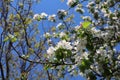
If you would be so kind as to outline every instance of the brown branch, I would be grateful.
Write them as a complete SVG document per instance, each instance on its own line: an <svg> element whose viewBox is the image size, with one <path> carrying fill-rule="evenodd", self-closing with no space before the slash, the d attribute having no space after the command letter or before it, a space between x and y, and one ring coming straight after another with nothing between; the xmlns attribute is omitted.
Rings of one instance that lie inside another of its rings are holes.
<svg viewBox="0 0 120 80"><path fill-rule="evenodd" d="M19 58L23 59L24 60L32 63L41 64L51 64L56 66L63 65L75 65L77 63L58 63L45 61L40 60L42 61L33 61L28 59L21 56L20 54L12 44L13 43L10 43L15 52L18 54Z"/></svg>
<svg viewBox="0 0 120 80"><path fill-rule="evenodd" d="M52 80L50 76L50 74L48 70L47 69L48 80Z"/></svg>
<svg viewBox="0 0 120 80"><path fill-rule="evenodd" d="M92 70L95 74L96 75L100 77L104 77L91 68L89 69Z"/></svg>
<svg viewBox="0 0 120 80"><path fill-rule="evenodd" d="M9 75L10 71L9 66L9 60L7 54L6 56L6 79L9 80Z"/></svg>
<svg viewBox="0 0 120 80"><path fill-rule="evenodd" d="M0 64L0 68L1 72L2 80L5 80L4 76L4 72L3 67L1 61Z"/></svg>

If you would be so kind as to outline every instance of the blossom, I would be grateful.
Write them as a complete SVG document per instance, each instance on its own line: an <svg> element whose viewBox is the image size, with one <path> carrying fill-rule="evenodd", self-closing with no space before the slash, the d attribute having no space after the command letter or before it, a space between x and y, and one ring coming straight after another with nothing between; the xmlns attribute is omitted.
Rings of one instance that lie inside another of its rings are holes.
<svg viewBox="0 0 120 80"><path fill-rule="evenodd" d="M48 15L47 14L43 12L43 13L40 14L40 18L42 19L46 19L46 18Z"/></svg>
<svg viewBox="0 0 120 80"><path fill-rule="evenodd" d="M117 17L112 17L112 19L117 20L119 18Z"/></svg>
<svg viewBox="0 0 120 80"><path fill-rule="evenodd" d="M68 12L62 9L60 10L58 10L57 14L59 19L63 19L66 15L67 17Z"/></svg>
<svg viewBox="0 0 120 80"><path fill-rule="evenodd" d="M80 13L83 14L84 13L84 9L82 9L82 5L80 4L79 3L75 9L75 11Z"/></svg>
<svg viewBox="0 0 120 80"><path fill-rule="evenodd" d="M62 32L59 34L60 38L64 37L66 34L63 32Z"/></svg>
<svg viewBox="0 0 120 80"><path fill-rule="evenodd" d="M12 39L12 38L16 37L14 35L10 34L8 34L8 37Z"/></svg>
<svg viewBox="0 0 120 80"><path fill-rule="evenodd" d="M49 58L53 57L56 49L52 46L48 48L47 53L47 57Z"/></svg>
<svg viewBox="0 0 120 80"><path fill-rule="evenodd" d="M89 16L83 16L82 19L85 20L86 20L90 21L91 19L91 17Z"/></svg>
<svg viewBox="0 0 120 80"><path fill-rule="evenodd" d="M57 23L59 24L55 27L58 28L59 28L59 29L64 27L63 23Z"/></svg>
<svg viewBox="0 0 120 80"><path fill-rule="evenodd" d="M63 40L58 42L56 47L57 49L62 48L72 50L73 47L72 46L70 42L66 42L66 40Z"/></svg>
<svg viewBox="0 0 120 80"><path fill-rule="evenodd" d="M76 26L75 27L75 31L79 30L82 26L78 25Z"/></svg>
<svg viewBox="0 0 120 80"><path fill-rule="evenodd" d="M105 8L102 8L101 11L106 14L107 12Z"/></svg>
<svg viewBox="0 0 120 80"><path fill-rule="evenodd" d="M35 14L33 18L35 20L36 20L41 16L39 14Z"/></svg>
<svg viewBox="0 0 120 80"><path fill-rule="evenodd" d="M33 18L35 20L41 21L39 20L43 19L42 20L46 19L47 15L47 14L43 12L44 13L39 14L35 14Z"/></svg>
<svg viewBox="0 0 120 80"><path fill-rule="evenodd" d="M79 0L68 0L67 3L68 6L73 7L77 5L78 1Z"/></svg>
<svg viewBox="0 0 120 80"><path fill-rule="evenodd" d="M101 30L94 28L96 27L92 27L91 30L93 33L99 33L100 31Z"/></svg>
<svg viewBox="0 0 120 80"><path fill-rule="evenodd" d="M75 10L75 11L80 13L83 14L85 12L84 9L76 7Z"/></svg>
<svg viewBox="0 0 120 80"><path fill-rule="evenodd" d="M92 5L93 7L95 3L92 1L93 2L89 2L87 6L89 9Z"/></svg>
<svg viewBox="0 0 120 80"><path fill-rule="evenodd" d="M83 52L85 53L82 53L81 57L88 60L88 52Z"/></svg>
<svg viewBox="0 0 120 80"><path fill-rule="evenodd" d="M77 50L81 52L82 54L83 50L84 49L85 49L87 42L87 40L86 39L82 39L81 39L79 44L78 42L77 49Z"/></svg>
<svg viewBox="0 0 120 80"><path fill-rule="evenodd" d="M47 58L56 58L54 57L55 55L55 51L59 49L60 48L71 50L72 50L73 47L71 46L70 42L67 42L64 40L60 41L59 41L55 47L52 46L48 48L47 53Z"/></svg>
<svg viewBox="0 0 120 80"><path fill-rule="evenodd" d="M44 35L44 37L49 38L50 37L50 33L46 32Z"/></svg>
<svg viewBox="0 0 120 80"><path fill-rule="evenodd" d="M55 19L56 15L54 13L53 15L49 15L48 20L54 22L55 22Z"/></svg>

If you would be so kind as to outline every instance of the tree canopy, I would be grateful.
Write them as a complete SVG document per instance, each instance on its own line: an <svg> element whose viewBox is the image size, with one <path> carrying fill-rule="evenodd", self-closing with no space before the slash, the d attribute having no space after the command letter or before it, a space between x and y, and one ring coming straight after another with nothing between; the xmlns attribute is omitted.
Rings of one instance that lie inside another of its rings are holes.
<svg viewBox="0 0 120 80"><path fill-rule="evenodd" d="M75 76L79 75L83 77L87 80L120 80L120 50L115 47L120 45L120 0L66 0L68 1L61 0L62 3L68 5L68 9L58 9L55 14L48 14L44 12L35 14L32 8L34 4L38 4L43 1L41 0L1 0L0 3L0 80L50 80L69 79L69 76ZM75 21L75 16L74 12L76 12L80 15L78 17L82 20L77 25ZM45 24L51 24L48 26L47 28ZM43 28L41 31L39 27Z"/></svg>

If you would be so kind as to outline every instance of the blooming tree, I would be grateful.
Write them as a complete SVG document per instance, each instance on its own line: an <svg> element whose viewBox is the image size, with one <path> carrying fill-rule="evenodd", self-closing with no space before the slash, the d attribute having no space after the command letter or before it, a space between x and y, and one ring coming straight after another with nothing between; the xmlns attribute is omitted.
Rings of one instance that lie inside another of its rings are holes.
<svg viewBox="0 0 120 80"><path fill-rule="evenodd" d="M48 78L48 80L57 80L61 78L65 78L66 74L69 76L74 76L79 75L84 77L88 80L98 80L96 79L105 80L110 80L112 79L119 80L120 76L120 54L119 49L116 49L116 46L119 45L120 39L120 30L119 26L120 18L120 0L68 0L64 2L68 6L68 10L59 9L56 14L48 14L44 12L35 14L31 10L33 4L37 4L32 0L18 0L18 3L13 3L15 1L9 0L2 0L0 3L0 26L2 30L0 38L0 45L1 43L0 50L0 71L1 69L0 77L4 80L15 79L19 80L20 79L25 80L34 79L36 80ZM74 21L75 15L70 13L71 10L74 10L74 12L79 12L81 20L80 24L75 24ZM55 24L57 26L49 26L49 28L44 27L44 21ZM39 31L39 24L42 24L43 34ZM18 7L13 6L16 4ZM87 13L87 15L84 14Z"/></svg>

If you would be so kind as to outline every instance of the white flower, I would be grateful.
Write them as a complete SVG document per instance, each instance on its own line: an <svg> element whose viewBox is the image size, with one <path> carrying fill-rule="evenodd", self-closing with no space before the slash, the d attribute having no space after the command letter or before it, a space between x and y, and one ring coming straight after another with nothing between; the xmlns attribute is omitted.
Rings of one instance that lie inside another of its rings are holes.
<svg viewBox="0 0 120 80"><path fill-rule="evenodd" d="M84 9L77 7L76 6L75 11L80 13L83 14L85 12Z"/></svg>
<svg viewBox="0 0 120 80"><path fill-rule="evenodd" d="M56 47L58 49L61 47L65 49L73 50L71 49L74 47L72 47L70 42L67 42L64 40L60 41L59 41Z"/></svg>
<svg viewBox="0 0 120 80"><path fill-rule="evenodd" d="M78 50L80 50L85 49L87 42L87 40L85 39L81 39L79 44L77 46Z"/></svg>
<svg viewBox="0 0 120 80"><path fill-rule="evenodd" d="M54 53L56 49L52 46L48 48L50 49L47 50L47 58L50 58L54 56Z"/></svg>
<svg viewBox="0 0 120 80"><path fill-rule="evenodd" d="M112 19L117 20L119 18L117 17L112 17Z"/></svg>
<svg viewBox="0 0 120 80"><path fill-rule="evenodd" d="M53 40L49 39L47 41L50 45L52 41Z"/></svg>
<svg viewBox="0 0 120 80"><path fill-rule="evenodd" d="M67 17L68 12L62 9L60 10L58 10L57 14L59 19L63 19L66 15Z"/></svg>
<svg viewBox="0 0 120 80"><path fill-rule="evenodd" d="M16 37L14 35L10 34L8 34L8 37L12 39L12 38Z"/></svg>
<svg viewBox="0 0 120 80"><path fill-rule="evenodd" d="M92 6L94 6L95 3L93 2L88 2L90 3L86 6L89 8Z"/></svg>
<svg viewBox="0 0 120 80"><path fill-rule="evenodd" d="M36 20L41 16L39 14L35 14L33 18L35 20Z"/></svg>
<svg viewBox="0 0 120 80"><path fill-rule="evenodd" d="M63 32L62 31L59 35L60 38L64 37L66 34Z"/></svg>
<svg viewBox="0 0 120 80"><path fill-rule="evenodd" d="M102 31L101 36L106 42L112 35L107 32L103 32Z"/></svg>
<svg viewBox="0 0 120 80"><path fill-rule="evenodd" d="M40 18L42 19L46 19L46 18L48 15L47 14L43 12L43 13L40 14Z"/></svg>
<svg viewBox="0 0 120 80"><path fill-rule="evenodd" d="M56 27L56 28L60 28L64 26L62 23L59 23Z"/></svg>
<svg viewBox="0 0 120 80"><path fill-rule="evenodd" d="M49 38L50 37L50 33L46 32L44 35L44 37Z"/></svg>
<svg viewBox="0 0 120 80"><path fill-rule="evenodd" d="M79 0L68 0L67 3L68 6L73 7L77 5L78 1Z"/></svg>
<svg viewBox="0 0 120 80"><path fill-rule="evenodd" d="M77 61L78 65L81 61L81 56L77 54L77 55L74 56L75 60L76 63Z"/></svg>
<svg viewBox="0 0 120 80"><path fill-rule="evenodd" d="M82 19L85 20L91 20L90 16L83 16Z"/></svg>
<svg viewBox="0 0 120 80"><path fill-rule="evenodd" d="M104 17L108 17L109 15L110 14L106 13L105 12Z"/></svg>
<svg viewBox="0 0 120 80"><path fill-rule="evenodd" d="M95 28L94 26L92 29L91 27L91 31L95 33L99 33L100 31L100 30Z"/></svg>
<svg viewBox="0 0 120 80"><path fill-rule="evenodd" d="M89 53L86 52L82 53L81 57L88 60L88 54Z"/></svg>
<svg viewBox="0 0 120 80"><path fill-rule="evenodd" d="M73 42L73 45L76 46L80 43L80 40L77 40Z"/></svg>
<svg viewBox="0 0 120 80"><path fill-rule="evenodd" d="M43 12L44 13L39 14L35 14L33 18L35 20L36 20L40 21L41 19L43 19L41 20L46 19L47 15L47 14Z"/></svg>
<svg viewBox="0 0 120 80"><path fill-rule="evenodd" d="M83 26L78 25L74 27L76 28L75 29L76 31L82 27Z"/></svg>
<svg viewBox="0 0 120 80"><path fill-rule="evenodd" d="M49 15L48 20L54 22L55 22L55 19L56 15L54 13L53 15Z"/></svg>
<svg viewBox="0 0 120 80"><path fill-rule="evenodd" d="M117 59L120 60L120 55L118 55Z"/></svg>
<svg viewBox="0 0 120 80"><path fill-rule="evenodd" d="M105 8L102 8L101 11L106 14L107 12Z"/></svg>
<svg viewBox="0 0 120 80"><path fill-rule="evenodd" d="M83 77L85 76L83 72L79 72L79 75Z"/></svg>

